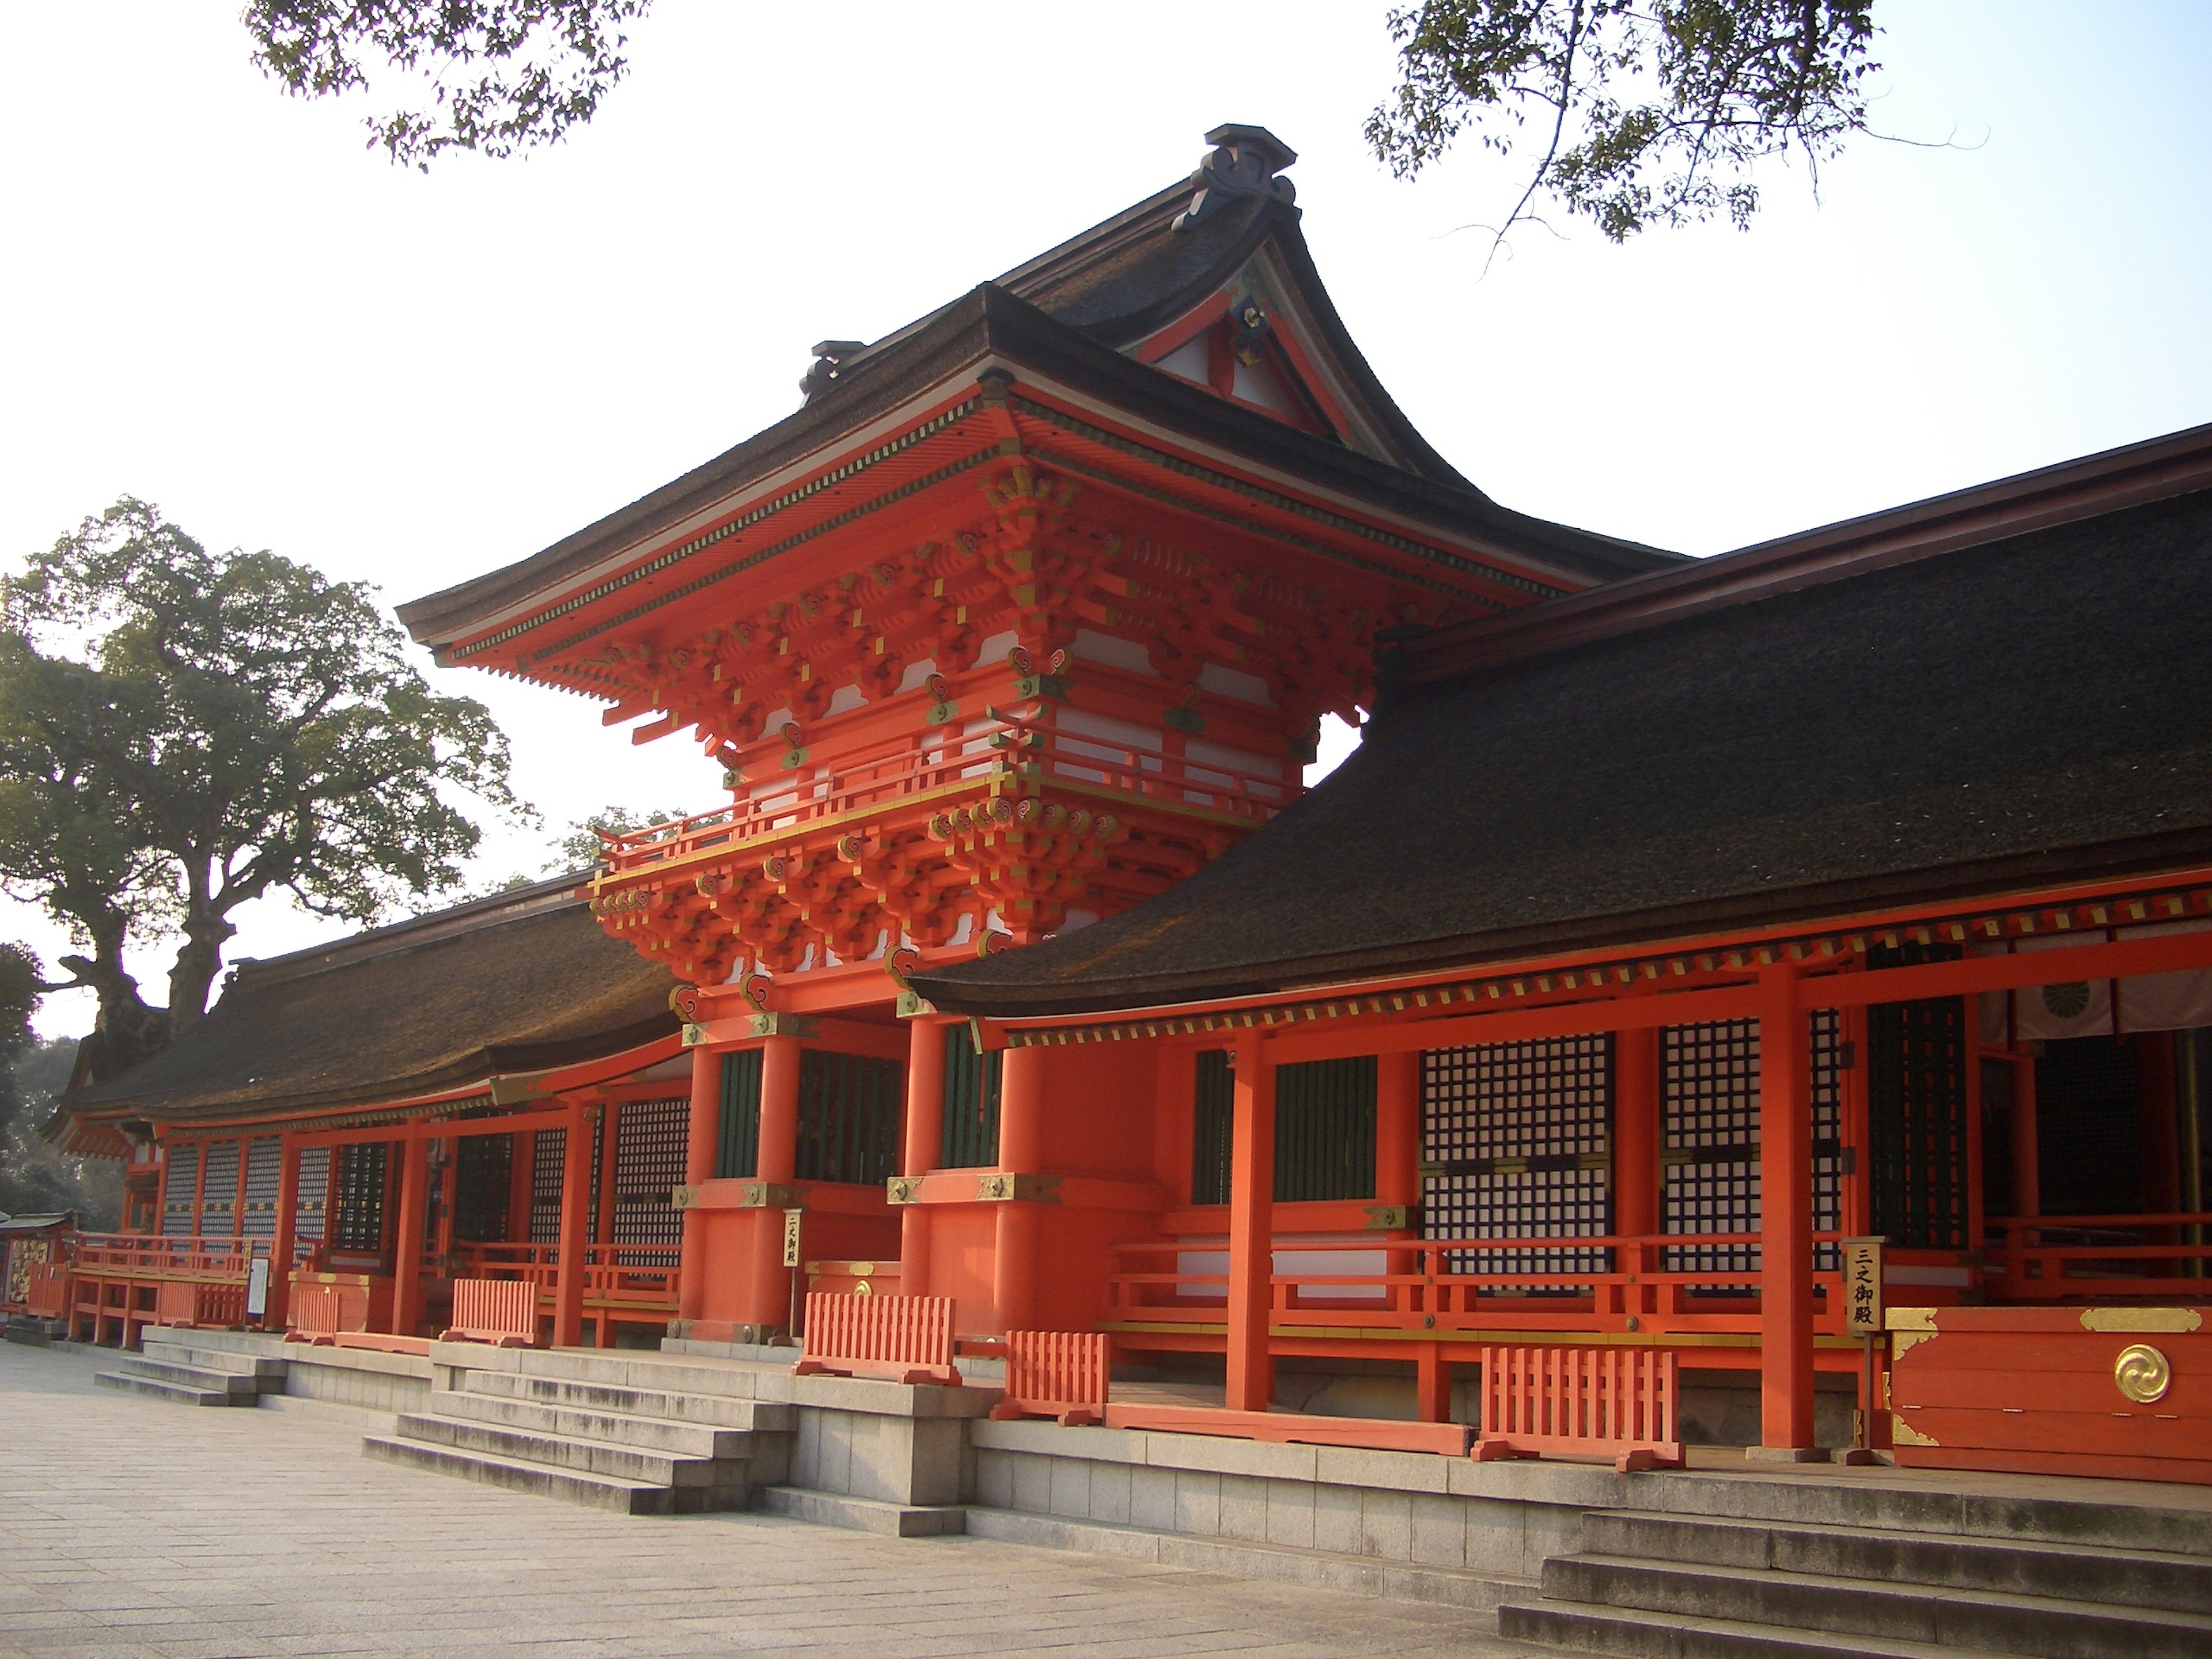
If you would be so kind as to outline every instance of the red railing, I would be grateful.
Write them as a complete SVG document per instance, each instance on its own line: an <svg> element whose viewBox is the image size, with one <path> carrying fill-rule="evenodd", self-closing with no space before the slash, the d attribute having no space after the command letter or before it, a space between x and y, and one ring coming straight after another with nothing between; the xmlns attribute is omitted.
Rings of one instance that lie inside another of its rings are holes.
<svg viewBox="0 0 2212 1659"><path fill-rule="evenodd" d="M584 1246L584 1297L587 1303L612 1305L634 1304L642 1310L676 1310L680 1285L680 1250L677 1246L593 1244ZM465 1271L456 1278L526 1281L536 1285L543 1297L551 1297L558 1288L560 1250L558 1245L518 1243L457 1243L453 1255Z"/></svg>
<svg viewBox="0 0 2212 1659"><path fill-rule="evenodd" d="M1474 1453L1479 1461L1551 1454L1613 1456L1622 1472L1681 1464L1684 1460L1679 1422L1679 1355L1664 1350L1486 1346L1483 1350L1481 1435Z"/></svg>
<svg viewBox="0 0 2212 1659"><path fill-rule="evenodd" d="M1984 1285L1990 1299L2014 1302L2045 1302L2069 1298L2127 1297L2212 1298L2212 1212L2126 1215L1991 1218L1985 1224Z"/></svg>
<svg viewBox="0 0 2212 1659"><path fill-rule="evenodd" d="M1109 1344L1107 1337L1097 1333L1009 1331L1005 1339L1006 1369L1004 1399L990 1413L994 1420L1006 1420L1031 1416L1055 1417L1065 1426L1100 1423L1108 1400Z"/></svg>
<svg viewBox="0 0 2212 1659"><path fill-rule="evenodd" d="M241 1237L171 1237L114 1234L83 1234L78 1237L76 1263L79 1273L100 1277L231 1280L244 1283L256 1253L265 1255L270 1241Z"/></svg>
<svg viewBox="0 0 2212 1659"><path fill-rule="evenodd" d="M522 1280L460 1279L454 1282L452 1326L444 1332L443 1340L481 1342L502 1346L534 1346L538 1325L538 1298L532 1285Z"/></svg>
<svg viewBox="0 0 2212 1659"><path fill-rule="evenodd" d="M25 1308L30 1317L54 1320L66 1318L70 1313L71 1270L69 1266L50 1262L31 1266L27 1275Z"/></svg>
<svg viewBox="0 0 2212 1659"><path fill-rule="evenodd" d="M1276 1240L1271 1286L1271 1322L1279 1326L1392 1326L1411 1331L1494 1328L1508 1319L1516 1328L1560 1332L1635 1328L1756 1331L1759 1275L1748 1268L1670 1269L1663 1266L1670 1250L1721 1249L1747 1253L1761 1243L1757 1233L1425 1240ZM1123 1261L1165 1261L1165 1267L1122 1269L1109 1278L1109 1319L1217 1323L1227 1295L1227 1250L1218 1242L1184 1240L1115 1247ZM1516 1255L1589 1257L1604 1266L1571 1266L1552 1271L1456 1272L1455 1261ZM1814 1273L1815 1292L1825 1292L1814 1321L1824 1334L1839 1333L1844 1316L1838 1273ZM1815 1243L1834 1242L1839 1233L1813 1234Z"/></svg>
<svg viewBox="0 0 2212 1659"><path fill-rule="evenodd" d="M806 1297L803 1357L793 1367L794 1375L834 1374L872 1376L908 1383L928 1382L959 1386L961 1379L953 1364L953 1298L915 1296L858 1296L811 1291Z"/></svg>
<svg viewBox="0 0 2212 1659"><path fill-rule="evenodd" d="M244 1284L172 1279L157 1283L154 1322L161 1326L223 1328L244 1325L246 1319L246 1287Z"/></svg>
<svg viewBox="0 0 2212 1659"><path fill-rule="evenodd" d="M990 718L920 734L904 733L848 752L821 766L803 763L785 778L756 784L746 800L651 828L602 839L610 874L629 873L712 849L888 806L926 793L989 777L1002 766L1036 765L1044 775L1263 823L1301 790L1296 773L1275 778L1226 764L1170 755L1048 724Z"/></svg>

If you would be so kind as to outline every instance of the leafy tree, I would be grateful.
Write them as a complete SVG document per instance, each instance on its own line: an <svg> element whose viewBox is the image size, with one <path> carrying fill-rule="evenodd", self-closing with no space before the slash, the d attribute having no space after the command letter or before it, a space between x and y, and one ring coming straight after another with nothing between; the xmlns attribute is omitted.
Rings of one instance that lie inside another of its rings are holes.
<svg viewBox="0 0 2212 1659"><path fill-rule="evenodd" d="M359 583L337 583L270 552L211 554L153 507L127 496L0 583L0 889L42 903L94 952L62 962L101 1002L92 1064L101 1076L134 1061L162 1039L161 1023L122 964L132 935L181 937L168 983L167 1024L179 1030L203 1015L238 906L283 889L313 913L368 922L404 893L424 894L453 884L480 833L451 796L465 793L517 817L506 741L480 703L434 694L403 656L404 641Z"/></svg>
<svg viewBox="0 0 2212 1659"><path fill-rule="evenodd" d="M451 148L499 157L560 140L572 126L589 122L603 98L627 73L627 27L646 15L652 0L248 0L243 18L256 46L252 61L295 96L314 97L361 91L377 97L395 79L415 82L424 94L416 105L367 117L370 148L382 147L393 162L427 171L430 161Z"/></svg>
<svg viewBox="0 0 2212 1659"><path fill-rule="evenodd" d="M10 1065L0 1060L0 1212L16 1215L76 1210L88 1228L99 1231L119 1225L123 1168L115 1160L71 1157L43 1142L39 1132L70 1078L79 1044L73 1038L36 1039L23 1027L9 1028L9 1041L0 1041L0 1053L8 1051L9 1040L16 1043Z"/></svg>
<svg viewBox="0 0 2212 1659"><path fill-rule="evenodd" d="M550 877L568 871L597 867L604 861L603 837L623 835L675 822L684 815L653 809L641 818L623 805L611 804L584 818L570 823L567 832L555 844L556 857L544 866L544 875Z"/></svg>
<svg viewBox="0 0 2212 1659"><path fill-rule="evenodd" d="M1411 177L1440 157L1463 131L1474 130L1484 147L1508 155L1532 139L1540 158L1517 204L1494 233L1498 243L1516 222L1540 220L1531 205L1545 197L1594 222L1615 243L1651 225L1678 226L1723 213L1741 229L1759 206L1758 189L1747 175L1759 161L1779 155L1802 157L1817 187L1819 166L1867 127L1865 80L1880 66L1870 59L1872 0L1425 0L1417 9L1393 11L1389 26L1400 47L1401 84L1366 123L1367 140L1398 177Z"/></svg>

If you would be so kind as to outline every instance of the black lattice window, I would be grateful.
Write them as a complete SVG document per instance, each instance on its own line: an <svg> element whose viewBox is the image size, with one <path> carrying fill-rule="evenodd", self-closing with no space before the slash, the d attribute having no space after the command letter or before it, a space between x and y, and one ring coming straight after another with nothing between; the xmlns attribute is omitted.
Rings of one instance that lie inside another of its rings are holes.
<svg viewBox="0 0 2212 1659"><path fill-rule="evenodd" d="M240 1161L240 1144L235 1139L210 1142L204 1150L205 1170L197 1232L204 1237L236 1237L236 1210Z"/></svg>
<svg viewBox="0 0 2212 1659"><path fill-rule="evenodd" d="M242 1206L238 1223L240 1236L258 1238L273 1237L276 1230L277 1206L282 1172L283 1144L280 1136L254 1138L247 1143Z"/></svg>
<svg viewBox="0 0 2212 1659"><path fill-rule="evenodd" d="M1440 1239L1559 1237L1604 1234L1611 1231L1610 1152L1613 1054L1610 1033L1430 1051L1423 1055L1424 1237ZM1609 1271L1609 1249L1448 1252L1449 1272L1573 1273Z"/></svg>
<svg viewBox="0 0 2212 1659"><path fill-rule="evenodd" d="M898 1171L900 1139L904 1119L905 1066L896 1060L805 1049L801 1054L795 1171L798 1180L880 1187Z"/></svg>
<svg viewBox="0 0 2212 1659"><path fill-rule="evenodd" d="M294 1227L295 1241L312 1244L324 1240L329 1201L332 1150L326 1146L303 1149L300 1153Z"/></svg>
<svg viewBox="0 0 2212 1659"><path fill-rule="evenodd" d="M1844 1109L1842 1016L1838 1010L1825 1009L1813 1012L1808 1036L1813 1151L1811 1188L1813 1229L1816 1233L1841 1231L1844 1164L1842 1138ZM1832 1241L1814 1244L1814 1262L1816 1272L1833 1272L1840 1270L1840 1247Z"/></svg>
<svg viewBox="0 0 2212 1659"><path fill-rule="evenodd" d="M562 1194L566 1139L565 1127L538 1130L533 1139L531 1195L530 1243L549 1244L558 1243Z"/></svg>
<svg viewBox="0 0 2212 1659"><path fill-rule="evenodd" d="M979 1052L967 1027L952 1027L947 1032L941 1167L945 1169L989 1168L997 1164L1003 1054L999 1051Z"/></svg>
<svg viewBox="0 0 2212 1659"><path fill-rule="evenodd" d="M681 1243L682 1212L672 1207L671 1191L684 1179L690 1107L688 1097L626 1103L621 1109L616 1131L615 1202L612 1220L612 1242L617 1244L671 1246Z"/></svg>
<svg viewBox="0 0 2212 1659"><path fill-rule="evenodd" d="M1759 1042L1758 1020L1747 1019L1666 1028L1662 1032L1661 1079L1662 1096L1662 1231L1678 1234L1756 1233L1760 1219L1759 1147ZM1759 1269L1759 1252L1756 1245L1705 1244L1671 1247L1664 1252L1664 1268L1671 1272L1752 1274Z"/></svg>
<svg viewBox="0 0 2212 1659"><path fill-rule="evenodd" d="M197 1224L198 1185L201 1158L201 1144L194 1142L167 1144L161 1233L167 1237L191 1237Z"/></svg>
<svg viewBox="0 0 2212 1659"><path fill-rule="evenodd" d="M1196 1205L1224 1205L1229 1202L1233 1132L1234 1088L1229 1054L1220 1049L1197 1054L1195 1061L1192 1204Z"/></svg>
<svg viewBox="0 0 2212 1659"><path fill-rule="evenodd" d="M1372 1055L1280 1066L1275 1071L1275 1133L1274 1201L1316 1201L1372 1198L1375 1193L1377 1065Z"/></svg>
<svg viewBox="0 0 2212 1659"><path fill-rule="evenodd" d="M383 1249L385 1206L390 1147L386 1142L349 1144L336 1148L332 1180L331 1243L339 1249L380 1251Z"/></svg>
<svg viewBox="0 0 2212 1659"><path fill-rule="evenodd" d="M763 1051L756 1048L732 1052L723 1055L716 1172L718 1178L754 1178L757 1175Z"/></svg>
<svg viewBox="0 0 2212 1659"><path fill-rule="evenodd" d="M1963 1249L1966 1243L1967 1128L1965 1085L1968 1042L1965 998L1947 998L1870 1006L1867 1012L1871 1226L1894 1247ZM1870 968L1959 959L1957 946L1910 946L1869 952Z"/></svg>
<svg viewBox="0 0 2212 1659"><path fill-rule="evenodd" d="M463 1136L459 1139L454 1163L454 1237L475 1243L496 1243L507 1240L513 1170L513 1134Z"/></svg>

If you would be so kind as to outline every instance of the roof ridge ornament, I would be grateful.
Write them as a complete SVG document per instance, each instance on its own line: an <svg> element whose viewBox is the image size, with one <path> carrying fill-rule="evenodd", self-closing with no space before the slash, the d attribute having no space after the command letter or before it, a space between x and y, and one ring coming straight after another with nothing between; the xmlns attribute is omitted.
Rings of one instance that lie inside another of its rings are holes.
<svg viewBox="0 0 2212 1659"><path fill-rule="evenodd" d="M1263 127L1226 123L1207 132L1205 142L1215 147L1202 159L1192 179L1199 188L1189 206L1173 221L1171 229L1179 233L1201 222L1229 203L1256 196L1272 198L1288 205L1295 200L1294 185L1276 174L1297 162L1297 153Z"/></svg>
<svg viewBox="0 0 2212 1659"><path fill-rule="evenodd" d="M838 376L842 365L866 349L866 343L854 340L830 340L817 343L812 349L813 363L799 385L806 401L810 401L830 386Z"/></svg>

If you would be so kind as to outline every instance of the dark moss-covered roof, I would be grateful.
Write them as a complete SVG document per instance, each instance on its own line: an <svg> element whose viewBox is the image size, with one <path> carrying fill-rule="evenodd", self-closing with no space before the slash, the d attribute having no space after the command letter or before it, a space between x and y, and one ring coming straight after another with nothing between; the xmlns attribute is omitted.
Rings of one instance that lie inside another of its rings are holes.
<svg viewBox="0 0 2212 1659"><path fill-rule="evenodd" d="M1256 994L1360 975L1453 967L1981 892L2063 875L2100 876L2212 858L2212 479L2210 428L2176 440L2194 456L2196 489L2027 531L1998 526L1965 544L1823 567L1750 549L1771 566L1764 589L1731 591L1729 559L1709 562L1702 605L1689 579L1654 578L1663 608L1595 638L1546 635L1541 605L1490 630L1491 665L1412 690L1376 720L1357 752L1314 791L1203 872L1129 913L1037 945L914 978L940 1007L1014 1018ZM1864 538L1951 521L1912 508L1864 528ZM1603 592L1558 604L1603 612ZM1542 642L1516 655L1516 626Z"/></svg>
<svg viewBox="0 0 2212 1659"><path fill-rule="evenodd" d="M459 907L284 957L240 964L212 1011L167 1048L118 1076L63 1097L61 1111L82 1117L135 1116L179 1123L398 1100L620 1053L679 1029L668 1000L677 983L667 970L607 935L573 892L574 877Z"/></svg>
<svg viewBox="0 0 2212 1659"><path fill-rule="evenodd" d="M1193 202L1194 174L840 361L836 380L788 416L694 470L530 557L398 608L416 640L439 647L468 634L486 617L556 590L609 558L814 455L830 453L873 422L994 359L1063 379L1168 430L1282 469L1322 487L1455 532L1483 537L1593 581L1680 563L1680 556L1518 514L1493 502L1438 455L1400 410L1357 348L1322 284L1300 229L1300 210L1278 196L1242 198L1179 232L1173 222ZM1342 378L1349 400L1387 452L1379 459L1288 426L1124 356L1126 350L1206 300L1264 251L1278 265Z"/></svg>

